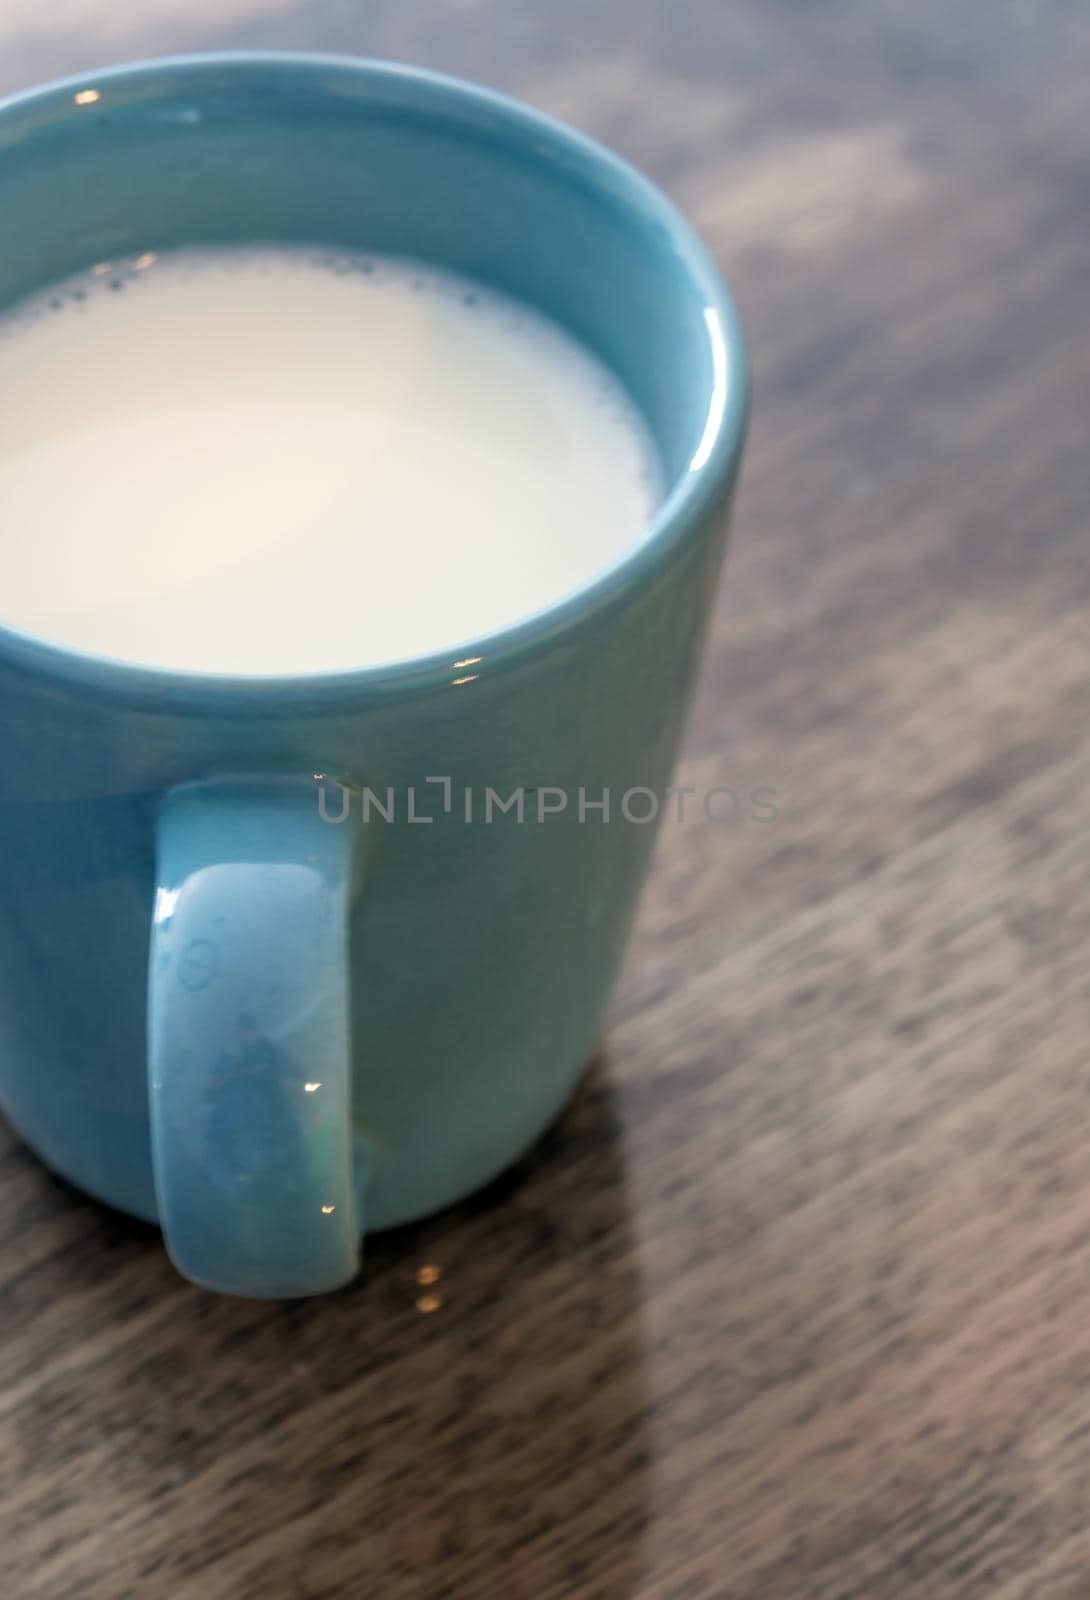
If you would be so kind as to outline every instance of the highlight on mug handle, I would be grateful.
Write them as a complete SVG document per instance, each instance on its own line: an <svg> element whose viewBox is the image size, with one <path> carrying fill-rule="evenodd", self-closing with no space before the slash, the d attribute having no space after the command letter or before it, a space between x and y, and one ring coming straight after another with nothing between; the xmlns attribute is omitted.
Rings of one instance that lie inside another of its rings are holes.
<svg viewBox="0 0 1090 1600"><path fill-rule="evenodd" d="M149 1085L153 1160L160 1221L170 1256L183 1275L210 1289L253 1297L304 1297L340 1287L358 1272L366 1176L353 1132L347 923L357 865L359 829L325 820L314 780L250 774L185 783L169 792L158 815L158 872L149 969Z"/></svg>

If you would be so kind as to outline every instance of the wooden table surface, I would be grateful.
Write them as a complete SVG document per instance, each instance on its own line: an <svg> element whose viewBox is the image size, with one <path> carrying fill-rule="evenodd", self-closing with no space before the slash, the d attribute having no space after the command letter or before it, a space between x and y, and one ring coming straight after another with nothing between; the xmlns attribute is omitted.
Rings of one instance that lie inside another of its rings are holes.
<svg viewBox="0 0 1090 1600"><path fill-rule="evenodd" d="M319 1303L251 1304L210 1297L175 1278L153 1233L74 1194L0 1134L0 1595L10 1600L780 1600L1073 1600L1090 1595L1090 1140L1088 1136L1090 687L1090 14L1078 0L323 0L6 0L0 18L0 90L120 58L184 48L299 47L388 55L479 78L579 123L645 167L696 219L735 287L753 347L757 404L727 573L679 783L733 787L736 820L666 825L604 1051L562 1121L517 1172L466 1206L372 1242L360 1283ZM752 800L772 788L775 820Z"/></svg>

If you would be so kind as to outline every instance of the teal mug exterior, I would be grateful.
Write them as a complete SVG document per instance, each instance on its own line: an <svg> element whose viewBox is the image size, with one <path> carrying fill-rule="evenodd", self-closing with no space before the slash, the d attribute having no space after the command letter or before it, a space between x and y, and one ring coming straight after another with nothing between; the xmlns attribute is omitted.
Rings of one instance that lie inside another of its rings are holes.
<svg viewBox="0 0 1090 1600"><path fill-rule="evenodd" d="M176 247L268 241L387 252L441 264L529 301L572 331L619 375L649 421L668 490L647 536L579 592L506 629L433 655L351 672L252 678L154 670L73 651L0 627L0 1102L31 1148L76 1186L160 1225L177 1267L199 1284L240 1295L291 1296L331 1290L355 1275L363 1233L420 1217L482 1185L532 1143L563 1105L597 1040L646 872L713 596L746 423L746 362L734 307L707 253L675 209L635 171L583 137L502 97L462 83L391 65L290 55L231 55L155 61L49 86L0 105L0 307L93 263ZM361 616L383 596L361 592Z"/></svg>

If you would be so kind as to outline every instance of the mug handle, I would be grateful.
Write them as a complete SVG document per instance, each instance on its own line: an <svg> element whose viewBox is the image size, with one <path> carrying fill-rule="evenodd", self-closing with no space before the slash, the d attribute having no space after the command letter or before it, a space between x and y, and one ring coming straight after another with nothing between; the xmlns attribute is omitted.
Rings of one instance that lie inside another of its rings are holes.
<svg viewBox="0 0 1090 1600"><path fill-rule="evenodd" d="M159 1216L169 1254L184 1276L209 1289L256 1297L305 1297L342 1286L359 1270L365 1149L353 1136L347 922L356 868L358 828L328 821L313 780L247 775L184 784L167 794L158 818L158 870L149 969L149 1081L152 1151Z"/></svg>

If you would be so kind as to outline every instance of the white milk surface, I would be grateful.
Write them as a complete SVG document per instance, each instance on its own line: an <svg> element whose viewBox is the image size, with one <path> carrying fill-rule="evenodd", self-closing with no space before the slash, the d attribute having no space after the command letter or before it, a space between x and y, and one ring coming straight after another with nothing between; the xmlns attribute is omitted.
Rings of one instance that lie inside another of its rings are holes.
<svg viewBox="0 0 1090 1600"><path fill-rule="evenodd" d="M70 647L145 665L204 672L285 674L347 669L430 653L504 626L575 591L643 536L660 496L659 474L646 428L616 380L573 339L533 311L454 277L405 262L270 249L232 253L185 252L106 265L24 303L0 318L0 623Z"/></svg>

